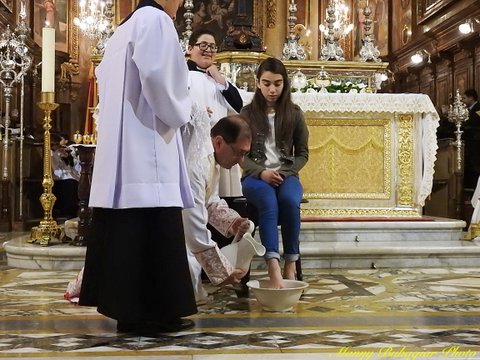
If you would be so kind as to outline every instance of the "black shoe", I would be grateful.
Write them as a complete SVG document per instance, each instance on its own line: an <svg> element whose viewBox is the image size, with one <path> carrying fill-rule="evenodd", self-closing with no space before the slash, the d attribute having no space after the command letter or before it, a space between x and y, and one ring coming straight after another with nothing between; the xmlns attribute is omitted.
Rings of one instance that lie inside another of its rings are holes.
<svg viewBox="0 0 480 360"><path fill-rule="evenodd" d="M235 292L238 298L249 298L249 289L247 285L243 284L239 284L239 285L234 287Z"/></svg>

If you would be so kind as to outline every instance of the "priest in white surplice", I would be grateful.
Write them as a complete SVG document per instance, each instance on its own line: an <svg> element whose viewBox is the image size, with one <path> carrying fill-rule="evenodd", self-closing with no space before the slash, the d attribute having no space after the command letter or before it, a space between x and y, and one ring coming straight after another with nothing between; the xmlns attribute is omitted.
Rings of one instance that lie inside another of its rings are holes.
<svg viewBox="0 0 480 360"><path fill-rule="evenodd" d="M244 119L238 115L230 115L219 120L210 131L208 123L205 121L206 111L197 111L193 116L191 127L185 133L188 170L191 184L194 195L195 207L183 210L183 218L186 243L189 250L189 265L197 304L204 303L208 297L202 285L201 276L202 267L213 285L237 284L246 273L248 269L236 269L221 252L216 242L212 240L211 233L207 227L207 222L225 236L242 235L248 231L250 224L247 218L243 218L234 210L230 208L224 200L219 198L218 192L220 173L221 168L228 169L242 161L250 149L251 139L250 128Z"/></svg>
<svg viewBox="0 0 480 360"><path fill-rule="evenodd" d="M146 333L181 331L195 326L192 320L182 318L197 312L188 266L182 221L182 208L193 206L193 198L188 178L180 128L189 121L192 107L188 89L188 72L173 21L182 0L140 0L135 11L121 23L107 43L105 54L96 72L99 89L99 112L98 135L89 206L93 208L92 232L87 239L87 254L79 304L95 306L100 313L117 320L117 330L121 332Z"/></svg>

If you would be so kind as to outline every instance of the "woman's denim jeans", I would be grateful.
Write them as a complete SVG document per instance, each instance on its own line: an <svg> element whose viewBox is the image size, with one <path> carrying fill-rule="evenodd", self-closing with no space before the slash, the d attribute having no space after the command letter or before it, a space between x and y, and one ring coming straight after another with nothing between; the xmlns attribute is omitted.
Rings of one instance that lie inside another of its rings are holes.
<svg viewBox="0 0 480 360"><path fill-rule="evenodd" d="M256 208L258 215L258 223L260 236L262 243L266 248L265 260L275 258L280 259L279 250L278 225L282 226L281 227L282 240L285 260L292 261L298 260L299 256L300 210L300 205L303 193L303 189L297 176L288 176L279 187L275 187L258 178L247 176L242 181L242 189L248 203L252 205Z"/></svg>

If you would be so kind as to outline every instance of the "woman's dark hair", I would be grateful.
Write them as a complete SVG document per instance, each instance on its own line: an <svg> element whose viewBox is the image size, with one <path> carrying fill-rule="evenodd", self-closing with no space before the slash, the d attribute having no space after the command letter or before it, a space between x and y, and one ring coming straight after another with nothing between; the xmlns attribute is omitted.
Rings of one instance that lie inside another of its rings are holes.
<svg viewBox="0 0 480 360"><path fill-rule="evenodd" d="M256 75L257 82L259 82L262 75L267 71L276 74L282 75L284 87L281 94L276 103L275 110L275 118L282 126L280 133L282 139L292 135L293 127L293 119L295 106L291 100L291 96L290 83L286 69L283 63L275 58L271 57L264 60L258 67ZM267 115L266 117L267 107L267 103L260 89L257 86L251 105L251 115L250 122L254 136L258 132L268 135L270 130Z"/></svg>

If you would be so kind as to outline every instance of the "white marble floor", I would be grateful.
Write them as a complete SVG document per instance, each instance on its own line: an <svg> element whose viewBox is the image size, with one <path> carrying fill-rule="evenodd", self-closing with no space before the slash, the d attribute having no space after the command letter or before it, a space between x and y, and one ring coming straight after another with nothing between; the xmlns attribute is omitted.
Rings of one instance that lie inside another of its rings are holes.
<svg viewBox="0 0 480 360"><path fill-rule="evenodd" d="M211 298L207 304L199 307L199 313L191 317L197 326L189 331L152 337L131 336L117 333L115 322L98 314L94 308L80 307L63 299L67 283L76 276L77 271L63 267L59 269L19 269L8 265L5 252L0 249L0 358L123 359L133 358L150 359L230 360L273 359L373 359L480 359L480 270L475 259L479 247L477 243L455 240L439 242L429 238L428 244L418 243L415 247L419 263L414 267L399 266L416 264L408 263L377 262L377 269L371 267L371 258L382 253L392 258L397 250L398 255L408 255L408 250L402 249L395 242L367 241L351 245L357 248L357 261L349 261L347 257L342 258L342 268L319 266L318 258L305 256L303 260L305 280L311 285L293 311L281 313L264 312L253 296L240 300L232 290L211 288ZM252 273L253 278L266 276L258 261L258 266ZM0 242L18 238L19 234L0 234ZM433 244L444 247L441 257L428 247ZM334 246L347 246L346 241Z"/></svg>
<svg viewBox="0 0 480 360"><path fill-rule="evenodd" d="M73 271L51 271L16 269L7 266L3 258L0 270L0 358L124 359L128 358L157 359L401 359L480 359L480 269L470 268L369 269L365 270L309 269L305 271L305 280L311 285L293 311L282 313L264 312L254 298L238 299L232 290L211 288L211 300L199 308L199 313L191 317L197 326L190 331L151 337L141 337L115 333L115 322L98 314L94 308L80 307L63 300L66 283L77 274ZM262 277L264 273L256 271L252 277Z"/></svg>

